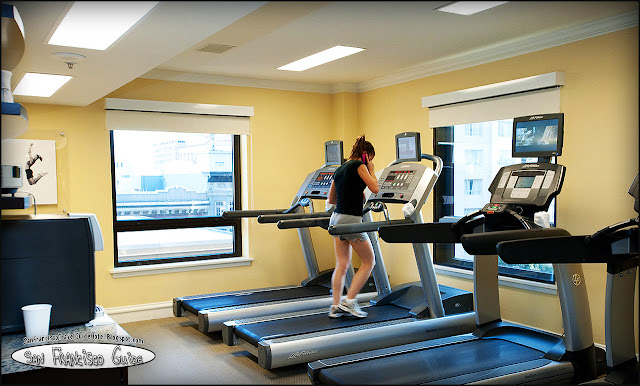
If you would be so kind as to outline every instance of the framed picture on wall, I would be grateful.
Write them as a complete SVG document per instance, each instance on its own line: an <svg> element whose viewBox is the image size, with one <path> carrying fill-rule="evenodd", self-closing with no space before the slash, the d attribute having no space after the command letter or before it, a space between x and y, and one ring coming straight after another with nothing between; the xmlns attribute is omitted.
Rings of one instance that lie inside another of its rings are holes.
<svg viewBox="0 0 640 386"><path fill-rule="evenodd" d="M29 193L33 194L36 205L49 204L57 204L57 184L56 161L56 144L54 140L9 139L2 140L2 152L1 159L2 165L20 166L22 169L22 187L16 192L16 196L23 196Z"/></svg>

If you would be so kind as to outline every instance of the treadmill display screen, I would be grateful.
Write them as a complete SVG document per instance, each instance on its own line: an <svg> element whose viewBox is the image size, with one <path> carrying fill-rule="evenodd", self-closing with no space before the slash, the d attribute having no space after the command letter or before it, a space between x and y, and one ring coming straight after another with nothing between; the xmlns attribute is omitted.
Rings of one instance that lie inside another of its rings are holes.
<svg viewBox="0 0 640 386"><path fill-rule="evenodd" d="M557 114L546 114L531 116L514 118L513 125L513 130L512 157L549 157L561 155L563 138L563 113Z"/></svg>
<svg viewBox="0 0 640 386"><path fill-rule="evenodd" d="M515 188L531 188L534 182L535 178L536 177L530 176L519 176L517 180L515 186Z"/></svg>
<svg viewBox="0 0 640 386"><path fill-rule="evenodd" d="M408 137L404 138L398 138L398 159L414 159L418 157L416 149L414 137Z"/></svg>
<svg viewBox="0 0 640 386"><path fill-rule="evenodd" d="M325 145L325 163L329 165L338 165L342 164L342 152L341 143L332 143Z"/></svg>

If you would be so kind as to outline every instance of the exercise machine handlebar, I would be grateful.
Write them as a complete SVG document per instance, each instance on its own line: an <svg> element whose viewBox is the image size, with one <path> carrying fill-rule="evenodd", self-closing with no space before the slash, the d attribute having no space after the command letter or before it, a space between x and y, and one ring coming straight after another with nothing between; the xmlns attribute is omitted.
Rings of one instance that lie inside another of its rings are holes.
<svg viewBox="0 0 640 386"><path fill-rule="evenodd" d="M368 232L378 231L381 226L389 225L412 224L414 222L410 219L399 219L395 220L372 222L366 222L355 224L343 224L333 225L328 228L329 234L333 235L337 235L353 233Z"/></svg>
<svg viewBox="0 0 640 386"><path fill-rule="evenodd" d="M561 228L538 228L534 229L524 229L497 231L461 235L461 242L466 252L473 255L495 255L497 252L497 243L510 240L519 240L537 238L544 236L549 237L555 237L570 236L569 232Z"/></svg>
<svg viewBox="0 0 640 386"><path fill-rule="evenodd" d="M322 228L326 230L329 226L330 217L326 216L324 217L306 218L281 220L277 222L277 228L281 229L308 228L317 226Z"/></svg>
<svg viewBox="0 0 640 386"><path fill-rule="evenodd" d="M304 219L321 218L330 217L332 212L315 212L313 213L290 213L270 214L266 214L258 216L258 223L276 223L281 220Z"/></svg>
<svg viewBox="0 0 640 386"><path fill-rule="evenodd" d="M233 219L254 217L258 217L262 215L267 215L284 213L290 209L273 209L271 210L241 210L227 211L223 212L222 217L228 219Z"/></svg>

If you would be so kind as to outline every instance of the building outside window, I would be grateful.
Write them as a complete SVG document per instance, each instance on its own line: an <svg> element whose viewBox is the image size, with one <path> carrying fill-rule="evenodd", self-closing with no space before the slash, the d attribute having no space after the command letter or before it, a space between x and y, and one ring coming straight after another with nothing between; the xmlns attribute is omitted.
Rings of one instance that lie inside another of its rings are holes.
<svg viewBox="0 0 640 386"><path fill-rule="evenodd" d="M464 214L465 216L473 213L481 209L482 208L464 208Z"/></svg>
<svg viewBox="0 0 640 386"><path fill-rule="evenodd" d="M482 183L482 179L466 179L464 180L465 186L464 194L468 196L471 195L475 196L480 195L481 195Z"/></svg>
<svg viewBox="0 0 640 386"><path fill-rule="evenodd" d="M115 247L115 267L241 256L240 220L228 220L220 217L225 210L234 209L233 202L239 202L240 188L239 136L226 134L180 133L166 132L111 130L111 136Z"/></svg>
<svg viewBox="0 0 640 386"><path fill-rule="evenodd" d="M471 124L467 124L461 125L464 129L464 135L470 137L478 137L482 136L482 123L473 123Z"/></svg>
<svg viewBox="0 0 640 386"><path fill-rule="evenodd" d="M483 156L482 150L474 149L465 149L465 166L479 166L482 162L482 154Z"/></svg>
<svg viewBox="0 0 640 386"><path fill-rule="evenodd" d="M501 120L499 121L498 122L498 131L497 135L500 137L506 137L511 138L512 126L511 120Z"/></svg>
<svg viewBox="0 0 640 386"><path fill-rule="evenodd" d="M501 166L527 162L535 162L536 158L511 158L512 120L493 121L434 128L434 144L435 154L443 159L443 169L435 187L434 222L445 216L463 217L481 208L491 200L488 188ZM508 265L499 258L499 271L501 275L521 278L553 284L553 270L551 264L532 264ZM433 253L436 264L472 270L473 256L466 253L460 244L435 244ZM549 210L552 226L555 226L555 199L550 205Z"/></svg>

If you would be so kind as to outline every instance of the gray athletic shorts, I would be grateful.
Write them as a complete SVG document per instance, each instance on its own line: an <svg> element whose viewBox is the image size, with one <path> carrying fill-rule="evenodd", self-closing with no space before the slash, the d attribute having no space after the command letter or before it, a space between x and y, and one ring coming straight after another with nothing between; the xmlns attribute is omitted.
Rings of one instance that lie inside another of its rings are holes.
<svg viewBox="0 0 640 386"><path fill-rule="evenodd" d="M362 216L357 216L345 214L338 213L334 212L331 216L329 225L348 224L355 224L362 223ZM369 235L365 232L360 232L358 233L343 234L334 237L339 237L340 240L345 241L345 240L354 241L358 240L363 241L369 241Z"/></svg>

